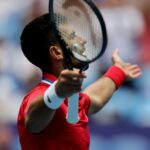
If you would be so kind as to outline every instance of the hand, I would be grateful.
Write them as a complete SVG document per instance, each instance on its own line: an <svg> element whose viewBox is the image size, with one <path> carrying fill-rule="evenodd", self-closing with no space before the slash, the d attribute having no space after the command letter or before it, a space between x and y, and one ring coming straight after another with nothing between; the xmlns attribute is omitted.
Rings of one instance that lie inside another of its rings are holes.
<svg viewBox="0 0 150 150"><path fill-rule="evenodd" d="M113 52L112 56L112 60L113 64L114 65L118 67L124 71L126 75L127 78L132 79L139 78L137 77L141 76L142 72L141 74L141 68L136 64L132 64L123 62L123 61L119 55L119 50L117 49Z"/></svg>
<svg viewBox="0 0 150 150"><path fill-rule="evenodd" d="M65 98L70 96L73 95L73 94L81 91L82 83L84 78L86 78L86 76L83 71L82 74L80 71L76 69L77 70L73 69L75 70L63 70L60 74L59 79L58 77L58 81L56 85L56 92L59 97Z"/></svg>

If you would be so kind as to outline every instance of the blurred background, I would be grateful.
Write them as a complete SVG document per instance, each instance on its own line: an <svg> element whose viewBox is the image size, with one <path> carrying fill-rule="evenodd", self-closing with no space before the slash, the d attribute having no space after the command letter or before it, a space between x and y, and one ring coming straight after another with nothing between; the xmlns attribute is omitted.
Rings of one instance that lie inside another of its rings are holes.
<svg viewBox="0 0 150 150"><path fill-rule="evenodd" d="M136 63L141 66L143 74L140 78L133 81L127 80L124 84L113 96L111 100L100 112L95 115L90 117L90 123L91 143L90 150L150 150L150 145L149 141L150 137L150 0L95 0L95 2L103 14L106 24L108 32L108 38L109 40L107 50L103 57L91 65L87 73L88 78L84 81L84 87L96 80L104 73L111 64L111 54L115 48L119 48L121 57L127 62ZM26 92L30 90L41 78L41 73L38 68L29 63L23 55L21 51L19 37L25 25L34 18L44 13L48 12L48 0L0 0L0 94L0 150L21 150L20 147L16 125L18 110L19 112L19 107Z"/></svg>

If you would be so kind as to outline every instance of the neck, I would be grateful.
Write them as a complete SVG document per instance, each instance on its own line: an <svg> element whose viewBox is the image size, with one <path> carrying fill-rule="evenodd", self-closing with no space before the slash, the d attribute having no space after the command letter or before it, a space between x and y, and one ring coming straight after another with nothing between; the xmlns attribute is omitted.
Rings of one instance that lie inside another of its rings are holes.
<svg viewBox="0 0 150 150"><path fill-rule="evenodd" d="M64 70L63 66L59 64L54 64L56 65L51 66L44 70L43 71L43 72L52 74L53 75L56 77L60 77L59 76L62 70Z"/></svg>

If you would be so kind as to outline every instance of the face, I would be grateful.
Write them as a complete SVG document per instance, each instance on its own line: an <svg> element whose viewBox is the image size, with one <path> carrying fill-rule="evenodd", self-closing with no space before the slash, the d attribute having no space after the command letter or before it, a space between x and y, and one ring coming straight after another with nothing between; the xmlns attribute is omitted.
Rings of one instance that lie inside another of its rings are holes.
<svg viewBox="0 0 150 150"><path fill-rule="evenodd" d="M76 35L75 31L73 29L66 25L63 25L59 27L59 29L62 33L62 35L64 39L67 44L68 47L75 56L76 54L86 58L86 55L84 53L86 49L85 48L86 41L82 38L80 36ZM70 58L72 59L73 66L76 68L81 68L84 64L80 62L76 59L74 57Z"/></svg>
<svg viewBox="0 0 150 150"><path fill-rule="evenodd" d="M77 35L76 36L76 32L71 28L67 25L63 25L59 26L59 28L60 32L61 30L62 36L64 40L68 46L69 49L73 51L73 50L77 52L75 53L81 54L79 55L84 55L85 50L85 46L86 42L84 39Z"/></svg>

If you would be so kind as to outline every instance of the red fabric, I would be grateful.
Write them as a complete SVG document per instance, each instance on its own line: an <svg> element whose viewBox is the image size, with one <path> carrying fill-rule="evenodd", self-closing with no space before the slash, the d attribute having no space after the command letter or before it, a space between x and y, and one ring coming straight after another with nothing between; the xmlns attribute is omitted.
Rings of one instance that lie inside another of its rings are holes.
<svg viewBox="0 0 150 150"><path fill-rule="evenodd" d="M67 109L67 98L64 102L56 111L53 119L49 125L42 133L38 134L32 134L28 132L27 131L25 127L24 120L25 122L25 116L28 108L31 102L32 101L38 96L42 95L49 86L48 84L42 82L36 86L32 91L27 94L22 103L18 116L18 128L21 146L23 150L87 150L89 149L89 145L90 137L89 139L88 119L87 115L89 109L90 101L88 96L82 93L80 94L79 111L80 121L76 124L70 124L65 120ZM44 78L53 81L56 79L50 75L46 74L44 74Z"/></svg>
<svg viewBox="0 0 150 150"><path fill-rule="evenodd" d="M110 78L115 82L117 90L120 86L121 86L124 81L126 77L125 73L118 67L116 66L111 66L108 70L104 75L104 77L109 77Z"/></svg>

